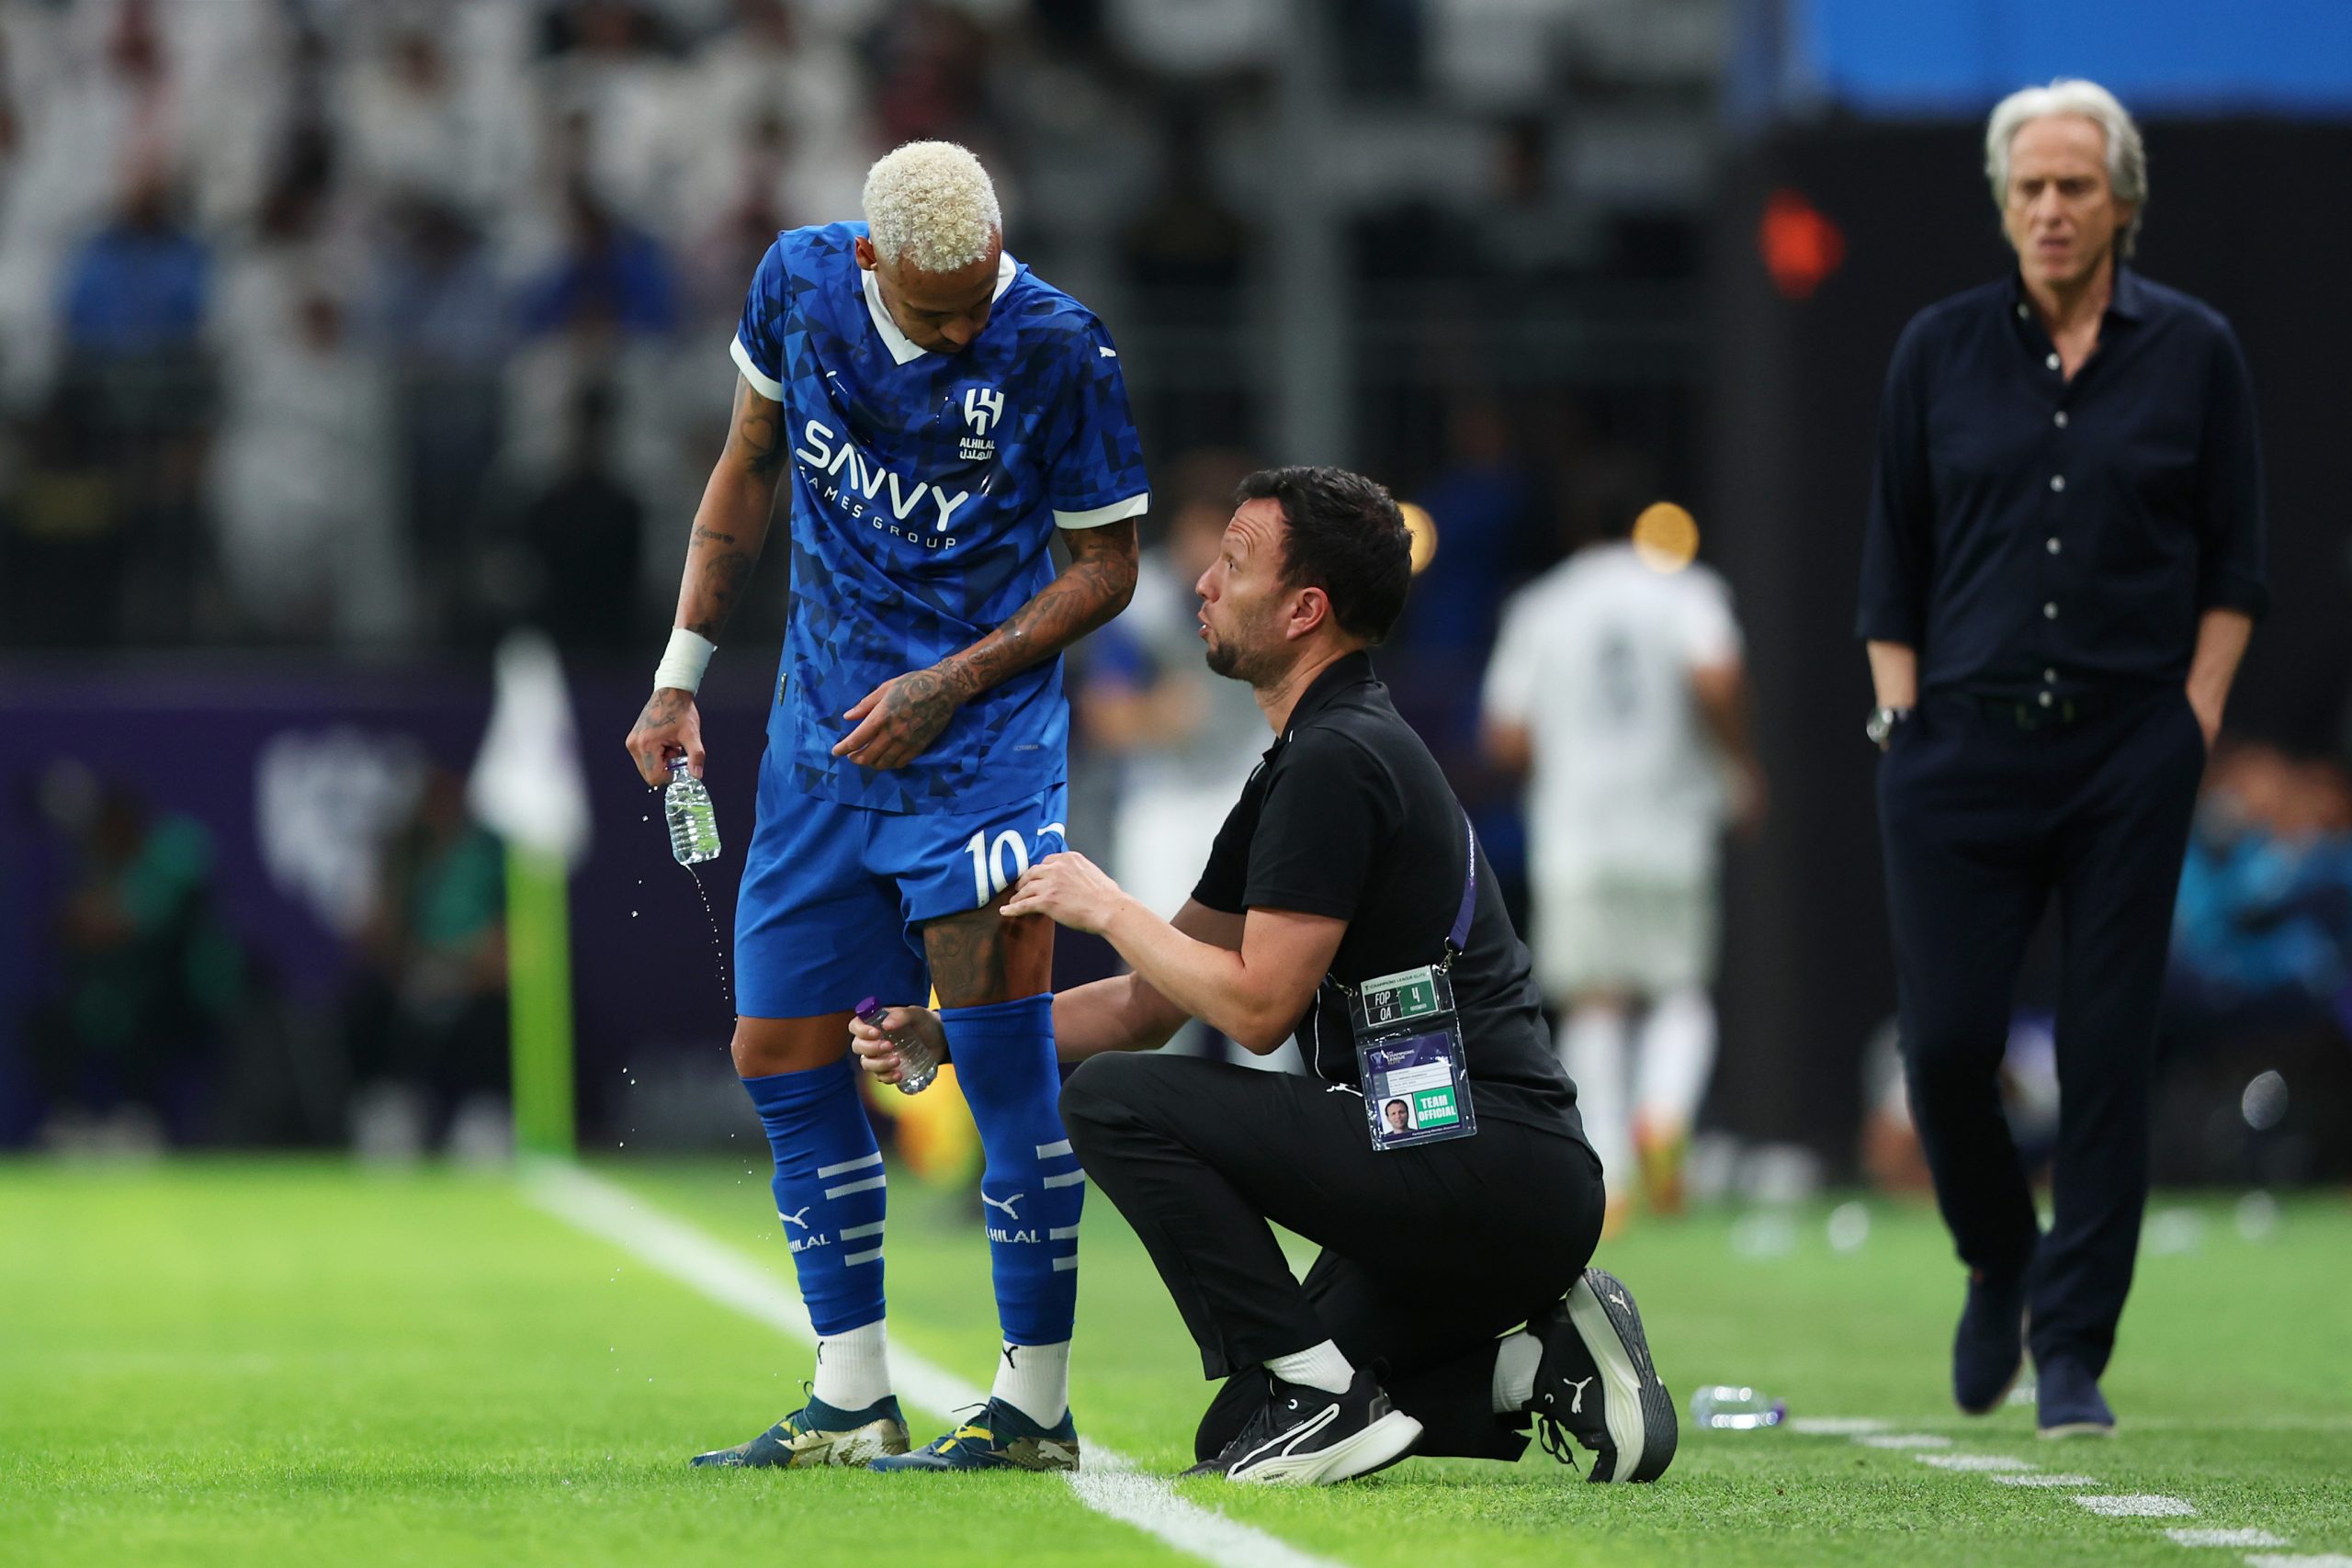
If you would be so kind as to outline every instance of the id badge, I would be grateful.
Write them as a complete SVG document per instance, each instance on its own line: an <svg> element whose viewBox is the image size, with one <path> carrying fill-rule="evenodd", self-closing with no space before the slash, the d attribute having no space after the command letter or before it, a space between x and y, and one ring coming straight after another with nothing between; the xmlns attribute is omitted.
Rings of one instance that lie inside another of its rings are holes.
<svg viewBox="0 0 2352 1568"><path fill-rule="evenodd" d="M1447 974L1433 965L1367 980L1350 997L1351 1021L1356 1040L1360 1078L1373 1147L1385 1151L1474 1135L1476 1127L1460 1026Z"/></svg>

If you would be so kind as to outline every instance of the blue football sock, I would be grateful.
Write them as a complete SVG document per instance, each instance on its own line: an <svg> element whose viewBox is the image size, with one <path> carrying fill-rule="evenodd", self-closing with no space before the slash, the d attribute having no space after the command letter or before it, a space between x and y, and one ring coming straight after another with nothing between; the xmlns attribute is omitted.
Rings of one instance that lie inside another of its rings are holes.
<svg viewBox="0 0 2352 1568"><path fill-rule="evenodd" d="M887 1194L882 1157L856 1086L856 1070L847 1059L821 1067L742 1080L765 1128L775 1157L774 1195L812 1325L820 1337L842 1334L882 1319L885 1313L882 1248Z"/></svg>
<svg viewBox="0 0 2352 1568"><path fill-rule="evenodd" d="M974 1114L986 1156L981 1188L992 1259L992 1274L1003 1337L1014 1346L1055 1345L1070 1339L1075 1313L1078 1231L1085 1182L1058 1115L1059 1076L1056 1065L1050 995L1040 995L1014 1001L941 1010L959 1085Z"/></svg>

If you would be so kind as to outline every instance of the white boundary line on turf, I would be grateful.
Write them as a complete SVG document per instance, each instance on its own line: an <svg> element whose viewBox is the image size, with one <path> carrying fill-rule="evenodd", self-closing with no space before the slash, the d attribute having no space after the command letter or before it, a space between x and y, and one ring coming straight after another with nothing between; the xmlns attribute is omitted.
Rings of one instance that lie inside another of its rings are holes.
<svg viewBox="0 0 2352 1568"><path fill-rule="evenodd" d="M1913 1460L1948 1473L1970 1474L2013 1487L2052 1489L2094 1514L2107 1517L2143 1518L2193 1517L2198 1510L2187 1500L2162 1495L2092 1493L2074 1489L2103 1486L2107 1483L2083 1474L2041 1472L2037 1465L2011 1456L1948 1452L1912 1451ZM1895 1451L1951 1448L1951 1438L1937 1435L1889 1433L1892 1421L1872 1417L1813 1417L1789 1422L1792 1431L1806 1435L1847 1437L1860 1446ZM2176 1545L2191 1548L2290 1545L2287 1540L2263 1529L2173 1529L2163 1532ZM2352 1556L2340 1554L2248 1553L2242 1560L2252 1568L2352 1568Z"/></svg>
<svg viewBox="0 0 2352 1568"><path fill-rule="evenodd" d="M815 1341L797 1292L742 1255L626 1190L567 1163L534 1163L522 1167L522 1189L535 1204L577 1228L611 1243L709 1298L806 1345ZM1134 1461L1097 1444L1087 1444L1086 1470L1063 1477L1082 1505L1145 1532L1177 1551L1225 1568L1340 1568L1332 1560L1313 1556L1256 1529L1180 1497L1167 1480L1134 1470ZM939 1414L985 1402L985 1392L898 1345L891 1347L890 1362L899 1391L916 1404Z"/></svg>

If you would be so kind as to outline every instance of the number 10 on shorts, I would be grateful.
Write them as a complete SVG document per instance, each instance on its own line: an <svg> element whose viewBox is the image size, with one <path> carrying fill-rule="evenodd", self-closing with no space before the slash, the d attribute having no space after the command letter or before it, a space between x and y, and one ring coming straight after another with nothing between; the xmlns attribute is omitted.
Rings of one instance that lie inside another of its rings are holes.
<svg viewBox="0 0 2352 1568"><path fill-rule="evenodd" d="M995 895L1001 893L1029 869L1026 845L1021 833L1008 829L998 834L991 845L985 829L974 834L964 847L972 859L976 890L976 908L986 906Z"/></svg>

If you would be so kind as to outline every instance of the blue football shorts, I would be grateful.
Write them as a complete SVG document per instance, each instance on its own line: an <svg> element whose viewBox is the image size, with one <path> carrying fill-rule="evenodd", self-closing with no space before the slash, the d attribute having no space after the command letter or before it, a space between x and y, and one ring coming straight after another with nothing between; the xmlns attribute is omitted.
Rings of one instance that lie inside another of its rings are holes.
<svg viewBox="0 0 2352 1568"><path fill-rule="evenodd" d="M813 797L794 789L773 748L762 758L755 832L745 863L736 917L736 1007L741 1017L783 1019L849 1010L869 995L888 1003L921 1003L930 993L928 968L918 923L984 907L1038 859L1064 850L1068 792L1064 784L1012 802L967 812L894 814Z"/></svg>

